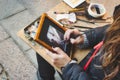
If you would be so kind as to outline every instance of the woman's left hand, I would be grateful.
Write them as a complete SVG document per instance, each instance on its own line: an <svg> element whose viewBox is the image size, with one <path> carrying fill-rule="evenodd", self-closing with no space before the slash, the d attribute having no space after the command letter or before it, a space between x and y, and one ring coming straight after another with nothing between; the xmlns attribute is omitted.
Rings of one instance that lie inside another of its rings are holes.
<svg viewBox="0 0 120 80"><path fill-rule="evenodd" d="M65 66L66 65L70 62L71 58L69 57L68 56L65 52L58 47L56 47L52 49L56 52L55 53L48 51L47 50L47 54L52 58L53 65L54 64L58 67L60 68Z"/></svg>

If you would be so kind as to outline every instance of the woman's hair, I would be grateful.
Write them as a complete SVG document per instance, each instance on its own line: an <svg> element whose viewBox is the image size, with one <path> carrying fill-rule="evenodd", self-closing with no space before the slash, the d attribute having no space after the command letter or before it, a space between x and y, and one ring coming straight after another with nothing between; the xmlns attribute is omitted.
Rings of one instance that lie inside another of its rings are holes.
<svg viewBox="0 0 120 80"><path fill-rule="evenodd" d="M105 72L105 76L104 80L110 80L115 77L120 70L120 5L118 5L115 9L113 16L114 21L113 22L109 28L107 29L104 42L104 49L105 53L102 58L103 58L102 61L102 66Z"/></svg>
<svg viewBox="0 0 120 80"><path fill-rule="evenodd" d="M120 15L120 3L119 5L115 7L115 9L113 13L113 19L116 20Z"/></svg>

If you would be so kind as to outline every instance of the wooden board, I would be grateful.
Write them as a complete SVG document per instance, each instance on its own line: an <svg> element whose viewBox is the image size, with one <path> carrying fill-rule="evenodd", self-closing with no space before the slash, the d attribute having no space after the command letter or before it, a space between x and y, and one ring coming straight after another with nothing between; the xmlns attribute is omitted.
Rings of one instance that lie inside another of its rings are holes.
<svg viewBox="0 0 120 80"><path fill-rule="evenodd" d="M56 69L60 72L61 72L60 68L56 67L52 62L52 61L51 57L46 54L45 48L38 44L38 43L31 41L30 42L26 36L25 38L24 29L25 28L22 29L17 33L20 38L24 40L22 41L24 41L32 48L37 52L39 52L37 53L41 56L49 63ZM53 17L55 20L56 15L54 13L55 11L58 12L56 11L61 12L69 12L67 11L71 10L71 8L63 2L62 2L47 12L49 16ZM73 54L72 59L74 57L78 59L78 63L79 62L87 55L90 50L89 49L87 50L80 50L76 48L76 50ZM95 25L83 22L78 22L77 24L81 26L86 26L87 27L88 26L92 28L98 27L104 25L108 23L104 23L94 24Z"/></svg>

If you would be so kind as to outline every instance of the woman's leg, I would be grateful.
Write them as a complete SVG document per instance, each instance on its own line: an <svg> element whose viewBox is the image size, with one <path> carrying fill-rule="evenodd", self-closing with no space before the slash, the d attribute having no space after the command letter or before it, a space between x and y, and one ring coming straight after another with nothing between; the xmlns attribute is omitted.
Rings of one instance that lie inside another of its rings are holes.
<svg viewBox="0 0 120 80"><path fill-rule="evenodd" d="M38 73L39 73L41 78L44 80L55 80L54 77L55 71L53 67L46 61L37 53L36 56L37 54L38 67Z"/></svg>

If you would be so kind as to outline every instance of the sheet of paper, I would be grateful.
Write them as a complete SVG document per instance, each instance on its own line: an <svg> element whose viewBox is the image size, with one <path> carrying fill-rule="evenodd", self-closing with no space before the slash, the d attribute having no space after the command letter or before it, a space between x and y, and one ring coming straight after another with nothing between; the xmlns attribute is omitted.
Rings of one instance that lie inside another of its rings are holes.
<svg viewBox="0 0 120 80"><path fill-rule="evenodd" d="M73 8L74 8L83 3L85 0L63 0L63 1Z"/></svg>

